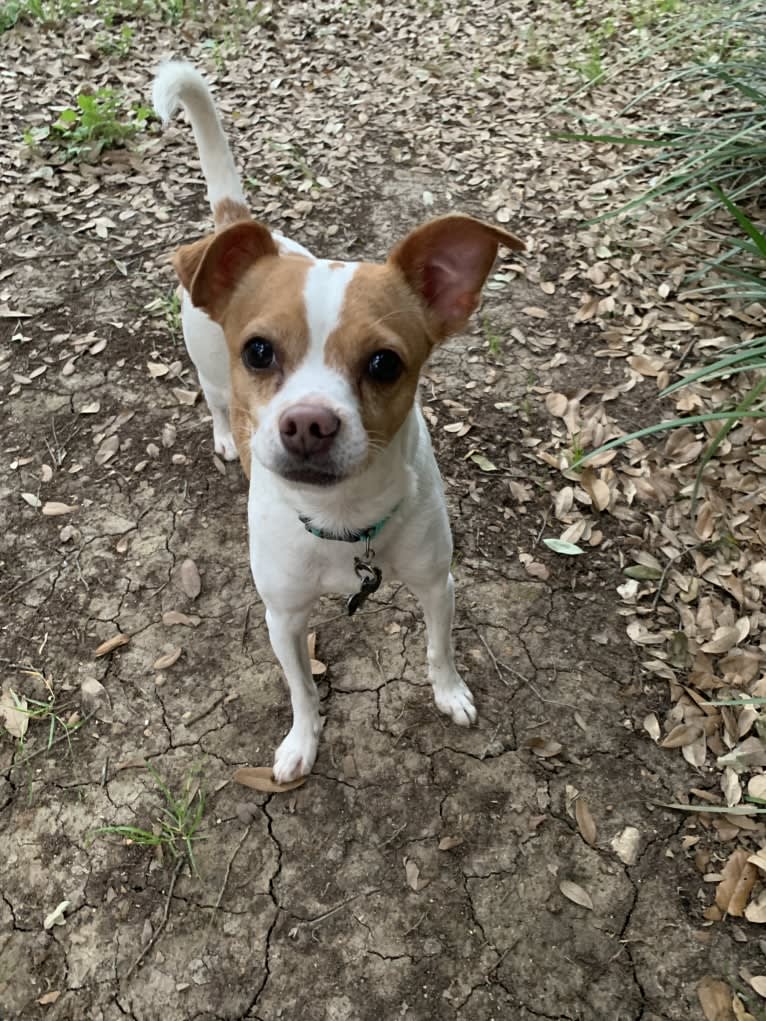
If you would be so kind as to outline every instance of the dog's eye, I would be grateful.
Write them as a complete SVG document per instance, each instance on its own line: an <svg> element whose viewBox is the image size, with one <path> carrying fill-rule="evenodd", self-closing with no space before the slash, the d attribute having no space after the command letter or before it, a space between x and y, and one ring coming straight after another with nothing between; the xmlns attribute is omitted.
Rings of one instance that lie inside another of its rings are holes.
<svg viewBox="0 0 766 1021"><path fill-rule="evenodd" d="M242 359L244 364L248 369L255 370L262 370L270 368L274 361L274 352L272 343L264 338L258 337L253 337L247 341L242 351Z"/></svg>
<svg viewBox="0 0 766 1021"><path fill-rule="evenodd" d="M399 356L393 351L384 349L376 352L370 357L367 368L367 373L372 380L379 383L393 383L399 378L405 368Z"/></svg>

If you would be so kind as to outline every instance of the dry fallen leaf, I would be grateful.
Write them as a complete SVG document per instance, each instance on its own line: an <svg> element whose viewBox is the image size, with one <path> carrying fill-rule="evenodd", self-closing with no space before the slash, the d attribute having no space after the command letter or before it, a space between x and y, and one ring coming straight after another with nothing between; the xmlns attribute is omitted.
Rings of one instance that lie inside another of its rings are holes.
<svg viewBox="0 0 766 1021"><path fill-rule="evenodd" d="M95 456L95 462L99 465L104 465L114 456L119 448L119 439L117 435L112 435L104 440L100 445Z"/></svg>
<svg viewBox="0 0 766 1021"><path fill-rule="evenodd" d="M156 659L153 665L153 669L161 671L169 668L176 663L182 653L182 647L175 647L168 652Z"/></svg>
<svg viewBox="0 0 766 1021"><path fill-rule="evenodd" d="M709 976L704 976L697 985L697 994L704 1013L705 1021L736 1021L732 1007L732 993L727 983Z"/></svg>
<svg viewBox="0 0 766 1021"><path fill-rule="evenodd" d="M746 906L744 914L747 920L756 924L766 924L766 890L763 890L756 900L752 901Z"/></svg>
<svg viewBox="0 0 766 1021"><path fill-rule="evenodd" d="M196 616L190 616L179 611L166 611L162 617L162 623L167 626L180 625L192 627L197 627L200 622L200 618Z"/></svg>
<svg viewBox="0 0 766 1021"><path fill-rule="evenodd" d="M750 985L761 997L766 998L766 976L748 976L747 980Z"/></svg>
<svg viewBox="0 0 766 1021"><path fill-rule="evenodd" d="M748 796L766 800L766 774L759 774L750 778L747 786Z"/></svg>
<svg viewBox="0 0 766 1021"><path fill-rule="evenodd" d="M561 744L553 740L547 739L540 737L533 737L526 742L525 747L530 750L539 757L544 758L554 757L562 751L563 747Z"/></svg>
<svg viewBox="0 0 766 1021"><path fill-rule="evenodd" d="M721 784L722 789L726 803L730 807L739 803L742 799L742 789L736 772L730 767L726 767L723 774Z"/></svg>
<svg viewBox="0 0 766 1021"><path fill-rule="evenodd" d="M656 714L651 713L644 717L642 724L643 728L649 735L653 741L658 742L661 734L661 728Z"/></svg>
<svg viewBox="0 0 766 1021"><path fill-rule="evenodd" d="M593 910L593 903L591 898L587 892L579 885L569 880L562 880L559 884L559 889L564 896L571 901L589 910Z"/></svg>
<svg viewBox="0 0 766 1021"><path fill-rule="evenodd" d="M667 736L660 742L660 746L664 748L673 748L684 747L691 744L702 736L704 732L700 724L693 723L691 724L680 724L673 728Z"/></svg>
<svg viewBox="0 0 766 1021"><path fill-rule="evenodd" d="M610 845L622 862L627 865L631 866L637 863L640 844L640 832L635 826L627 826L610 841Z"/></svg>
<svg viewBox="0 0 766 1021"><path fill-rule="evenodd" d="M716 889L715 902L721 911L733 917L740 917L744 914L745 908L757 876L757 871L754 865L748 861L748 852L740 848L733 851L721 872L722 878Z"/></svg>
<svg viewBox="0 0 766 1021"><path fill-rule="evenodd" d="M72 506L59 502L52 502L48 501L42 507L42 514L46 516L58 516L71 513L77 510L77 506Z"/></svg>
<svg viewBox="0 0 766 1021"><path fill-rule="evenodd" d="M313 632L308 635L308 651L312 676L321 676L327 671L327 665L315 658L316 634L317 633Z"/></svg>
<svg viewBox="0 0 766 1021"><path fill-rule="evenodd" d="M273 778L273 772L271 767L243 767L236 770L232 777L235 782L256 790L269 793L276 793L289 791L302 786L308 777L304 776L286 783L278 783Z"/></svg>
<svg viewBox="0 0 766 1021"><path fill-rule="evenodd" d="M597 830L595 822L588 806L584 799L578 798L575 804L575 816L580 834L587 843L592 846L596 844Z"/></svg>
<svg viewBox="0 0 766 1021"><path fill-rule="evenodd" d="M130 641L130 636L125 634L117 634L99 645L94 652L94 657L97 658L105 655L126 644Z"/></svg>
<svg viewBox="0 0 766 1021"><path fill-rule="evenodd" d="M29 722L29 716L27 712L27 700L22 696L16 695L11 688L2 693L0 700L0 718L7 732L15 739L22 740L26 734Z"/></svg>
<svg viewBox="0 0 766 1021"><path fill-rule="evenodd" d="M193 600L197 598L201 591L201 579L195 562L192 559L188 558L182 562L180 569L180 578L182 589L189 598Z"/></svg>
<svg viewBox="0 0 766 1021"><path fill-rule="evenodd" d="M406 880L411 889L416 892L421 889L420 880L420 869L418 864L412 859L407 859L405 863L405 868Z"/></svg>
<svg viewBox="0 0 766 1021"><path fill-rule="evenodd" d="M438 850L443 851L448 851L462 844L464 838L456 836L443 836L438 843Z"/></svg>
<svg viewBox="0 0 766 1021"><path fill-rule="evenodd" d="M567 398L564 394L558 393L551 393L546 396L545 402L548 412L555 417L563 417L566 413L567 408L569 403Z"/></svg>

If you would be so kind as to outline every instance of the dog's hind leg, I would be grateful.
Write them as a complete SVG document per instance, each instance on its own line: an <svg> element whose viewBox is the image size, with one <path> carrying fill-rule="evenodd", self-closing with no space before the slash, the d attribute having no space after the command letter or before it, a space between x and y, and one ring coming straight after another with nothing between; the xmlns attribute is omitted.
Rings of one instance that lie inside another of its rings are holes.
<svg viewBox="0 0 766 1021"><path fill-rule="evenodd" d="M184 341L188 352L195 366L206 401L212 417L215 452L227 460L234 460L237 456L237 449L232 433L230 418L230 400L231 394L228 350L222 329L202 311L193 306L185 291L182 295L181 317Z"/></svg>
<svg viewBox="0 0 766 1021"><path fill-rule="evenodd" d="M235 460L238 455L236 444L232 433L229 408L229 389L223 390L206 380L202 373L198 372L199 380L212 418L214 445L215 452L228 461Z"/></svg>

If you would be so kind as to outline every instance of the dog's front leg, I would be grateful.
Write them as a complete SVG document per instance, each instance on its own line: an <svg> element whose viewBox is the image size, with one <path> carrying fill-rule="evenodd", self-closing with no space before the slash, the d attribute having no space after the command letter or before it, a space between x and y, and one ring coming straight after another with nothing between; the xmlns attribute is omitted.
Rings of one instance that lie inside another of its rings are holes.
<svg viewBox="0 0 766 1021"><path fill-rule="evenodd" d="M448 570L426 583L422 581L408 585L423 607L427 631L427 656L430 681L433 687L436 706L442 712L451 717L454 722L462 726L468 726L476 721L477 715L471 692L456 669L451 635L454 615L454 580Z"/></svg>
<svg viewBox="0 0 766 1021"><path fill-rule="evenodd" d="M293 714L292 727L276 751L273 772L276 782L287 782L309 773L315 761L321 724L318 693L312 677L307 642L308 611L278 609L267 602L266 619L272 647L282 667L289 687Z"/></svg>

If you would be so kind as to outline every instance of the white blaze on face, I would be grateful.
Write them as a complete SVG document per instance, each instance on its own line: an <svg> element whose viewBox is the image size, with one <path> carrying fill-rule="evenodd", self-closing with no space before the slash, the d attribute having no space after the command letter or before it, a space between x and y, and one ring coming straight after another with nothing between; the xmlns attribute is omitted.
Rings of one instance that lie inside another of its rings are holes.
<svg viewBox="0 0 766 1021"><path fill-rule="evenodd" d="M347 288L357 268L357 263L345 263L318 261L310 269L307 274L304 292L304 299L309 332L310 345L309 358L312 352L323 352L324 345L328 337L339 325L341 312Z"/></svg>
<svg viewBox="0 0 766 1021"><path fill-rule="evenodd" d="M351 474L367 460L368 438L362 423L357 397L347 377L325 362L325 345L328 338L341 324L343 307L348 286L358 267L358 263L343 263L319 260L311 264L306 275L303 296L304 311L308 335L308 345L305 356L288 377L261 416L260 425L254 438L254 451L263 464L277 471L285 455L279 431L279 418L289 408L296 404L315 403L331 410L341 420L341 428L332 449L332 459L339 474Z"/></svg>

